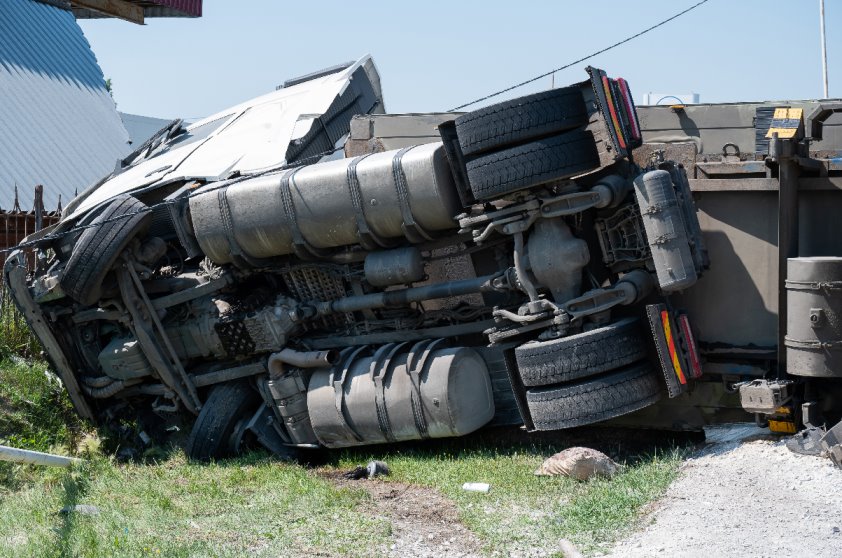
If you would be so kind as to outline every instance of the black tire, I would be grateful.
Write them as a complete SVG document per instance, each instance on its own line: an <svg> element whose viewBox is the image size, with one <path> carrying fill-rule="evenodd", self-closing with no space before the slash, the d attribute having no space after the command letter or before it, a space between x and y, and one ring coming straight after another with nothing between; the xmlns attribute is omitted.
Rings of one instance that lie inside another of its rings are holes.
<svg viewBox="0 0 842 558"><path fill-rule="evenodd" d="M541 92L521 97L479 109L458 117L455 122L459 143L464 155L475 155L549 136L587 124L588 116L583 96L580 90L574 86Z"/></svg>
<svg viewBox="0 0 842 558"><path fill-rule="evenodd" d="M658 378L649 362L646 361L623 369L577 383L527 390L526 395L527 403L536 430L558 430L596 423L644 408L656 402L661 396L661 386Z"/></svg>
<svg viewBox="0 0 842 558"><path fill-rule="evenodd" d="M187 442L185 451L189 458L202 461L236 455L241 449L236 441L238 429L243 428L245 422L250 420L262 402L259 394L245 381L223 383L214 387L195 422Z"/></svg>
<svg viewBox="0 0 842 558"><path fill-rule="evenodd" d="M100 298L103 281L119 256L128 245L131 240L146 230L152 218L152 212L146 205L130 195L119 195L91 222L90 227L84 230L75 244L70 258L67 263L60 283L65 293L73 299L85 305L91 305Z"/></svg>
<svg viewBox="0 0 842 558"><path fill-rule="evenodd" d="M520 375L525 386L533 387L568 382L595 375L627 365L646 357L646 341L637 318L627 318L614 323L589 331L554 340L525 343L514 350Z"/></svg>
<svg viewBox="0 0 842 558"><path fill-rule="evenodd" d="M567 178L599 167L600 162L593 136L590 132L577 130L506 149L479 156L467 162L467 172L471 190L477 200L497 198L507 194L556 180Z"/></svg>

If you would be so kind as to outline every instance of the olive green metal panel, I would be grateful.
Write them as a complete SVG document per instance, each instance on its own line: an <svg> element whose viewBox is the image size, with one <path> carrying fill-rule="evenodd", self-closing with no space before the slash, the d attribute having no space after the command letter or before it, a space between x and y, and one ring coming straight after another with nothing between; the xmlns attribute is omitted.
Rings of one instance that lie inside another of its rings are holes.
<svg viewBox="0 0 842 558"><path fill-rule="evenodd" d="M753 345L769 347L776 345L777 287L777 194L773 192L703 192L695 194L700 222L711 259L711 266L693 287L676 297L677 305L687 310L698 330L699 341L703 343L722 343L734 345Z"/></svg>
<svg viewBox="0 0 842 558"><path fill-rule="evenodd" d="M753 153L755 149L755 112L758 107L786 106L796 108L803 108L805 119L817 107L820 101L790 101L783 100L752 103L710 104L687 105L678 110L665 106L639 106L637 110L645 142L650 143L684 141L693 141L698 144L700 153L711 155L720 154L726 143L736 144L742 153ZM824 126L823 140L814 142L811 146L811 150L842 150L842 113L835 113L828 118ZM823 103L838 101L838 100L821 101Z"/></svg>

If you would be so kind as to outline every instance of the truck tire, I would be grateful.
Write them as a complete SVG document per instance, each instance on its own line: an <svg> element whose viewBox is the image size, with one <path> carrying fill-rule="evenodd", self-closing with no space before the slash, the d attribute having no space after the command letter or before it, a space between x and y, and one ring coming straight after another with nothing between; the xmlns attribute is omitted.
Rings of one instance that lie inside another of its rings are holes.
<svg viewBox="0 0 842 558"><path fill-rule="evenodd" d="M559 430L596 423L644 408L656 402L661 396L661 386L658 378L648 360L626 368L582 381L577 383L533 389L526 392L527 404L536 430Z"/></svg>
<svg viewBox="0 0 842 558"><path fill-rule="evenodd" d="M189 458L201 461L236 455L240 449L235 441L237 429L242 428L254 415L262 401L258 393L245 380L216 385L212 390L195 422L187 443L185 451Z"/></svg>
<svg viewBox="0 0 842 558"><path fill-rule="evenodd" d="M588 116L583 96L577 87L567 87L532 94L482 108L463 115L456 119L455 124L460 146L465 156L475 155L549 136L587 124Z"/></svg>
<svg viewBox="0 0 842 558"><path fill-rule="evenodd" d="M477 200L484 200L497 198L507 194L556 180L567 178L599 167L600 162L593 136L590 132L577 130L535 141L514 147L478 156L467 162L467 173L472 193Z"/></svg>
<svg viewBox="0 0 842 558"><path fill-rule="evenodd" d="M568 382L595 375L627 365L646 357L646 344L639 322L636 318L626 318L614 323L589 331L554 340L530 342L515 348L515 355L520 375L525 386L533 387Z"/></svg>
<svg viewBox="0 0 842 558"><path fill-rule="evenodd" d="M115 197L96 218L90 223L90 227L84 230L74 245L72 253L65 267L60 283L65 293L73 299L85 305L91 305L100 298L103 281L119 256L128 245L131 240L146 230L152 218L152 212L147 206L132 196L125 194Z"/></svg>

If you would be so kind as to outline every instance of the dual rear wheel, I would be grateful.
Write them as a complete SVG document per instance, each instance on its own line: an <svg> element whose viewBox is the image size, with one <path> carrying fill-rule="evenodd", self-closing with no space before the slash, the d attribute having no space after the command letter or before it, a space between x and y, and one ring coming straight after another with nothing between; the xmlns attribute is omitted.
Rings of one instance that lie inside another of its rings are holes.
<svg viewBox="0 0 842 558"><path fill-rule="evenodd" d="M578 87L567 87L538 93L489 106L460 116L455 122L456 132L466 164L467 175L472 193L477 200L487 200L588 172L601 165L592 133L585 130L589 117L583 95Z"/></svg>
<svg viewBox="0 0 842 558"><path fill-rule="evenodd" d="M647 358L646 340L638 319L628 318L603 327L555 340L530 342L515 348L515 356L522 381L526 387L526 401L536 430L558 430L591 424L624 415L646 407L658 401L662 395L661 384L654 368Z"/></svg>

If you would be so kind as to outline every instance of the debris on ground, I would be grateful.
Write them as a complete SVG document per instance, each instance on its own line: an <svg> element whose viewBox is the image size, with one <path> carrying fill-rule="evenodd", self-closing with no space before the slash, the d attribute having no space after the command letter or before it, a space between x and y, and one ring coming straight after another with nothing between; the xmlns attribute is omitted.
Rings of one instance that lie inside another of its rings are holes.
<svg viewBox="0 0 842 558"><path fill-rule="evenodd" d="M490 484L486 483L476 482L467 482L462 485L462 489L467 491L487 493L490 489Z"/></svg>
<svg viewBox="0 0 842 558"><path fill-rule="evenodd" d="M830 429L821 439L822 449L827 452L828 455L836 467L842 468L842 421L841 421Z"/></svg>
<svg viewBox="0 0 842 558"><path fill-rule="evenodd" d="M785 445L792 452L803 455L820 456L824 451L822 447L821 440L825 433L824 428L814 427L808 427L786 440Z"/></svg>
<svg viewBox="0 0 842 558"><path fill-rule="evenodd" d="M64 514L76 513L82 515L99 515L100 511L98 507L92 505L84 504L79 504L75 505L69 505L62 508L59 513Z"/></svg>
<svg viewBox="0 0 842 558"><path fill-rule="evenodd" d="M379 476L387 476L390 474L390 470L388 466L385 462L376 460L372 460L367 464L366 469L368 478L375 478Z"/></svg>
<svg viewBox="0 0 842 558"><path fill-rule="evenodd" d="M595 475L611 479L622 467L603 453L593 449L584 447L573 447L562 451L545 460L534 474L538 476L552 476L565 475L584 482Z"/></svg>
<svg viewBox="0 0 842 558"><path fill-rule="evenodd" d="M360 465L349 471L343 474L344 479L357 480L365 478L371 479L381 476L387 476L390 474L390 470L388 466L384 461L372 460L365 466Z"/></svg>

